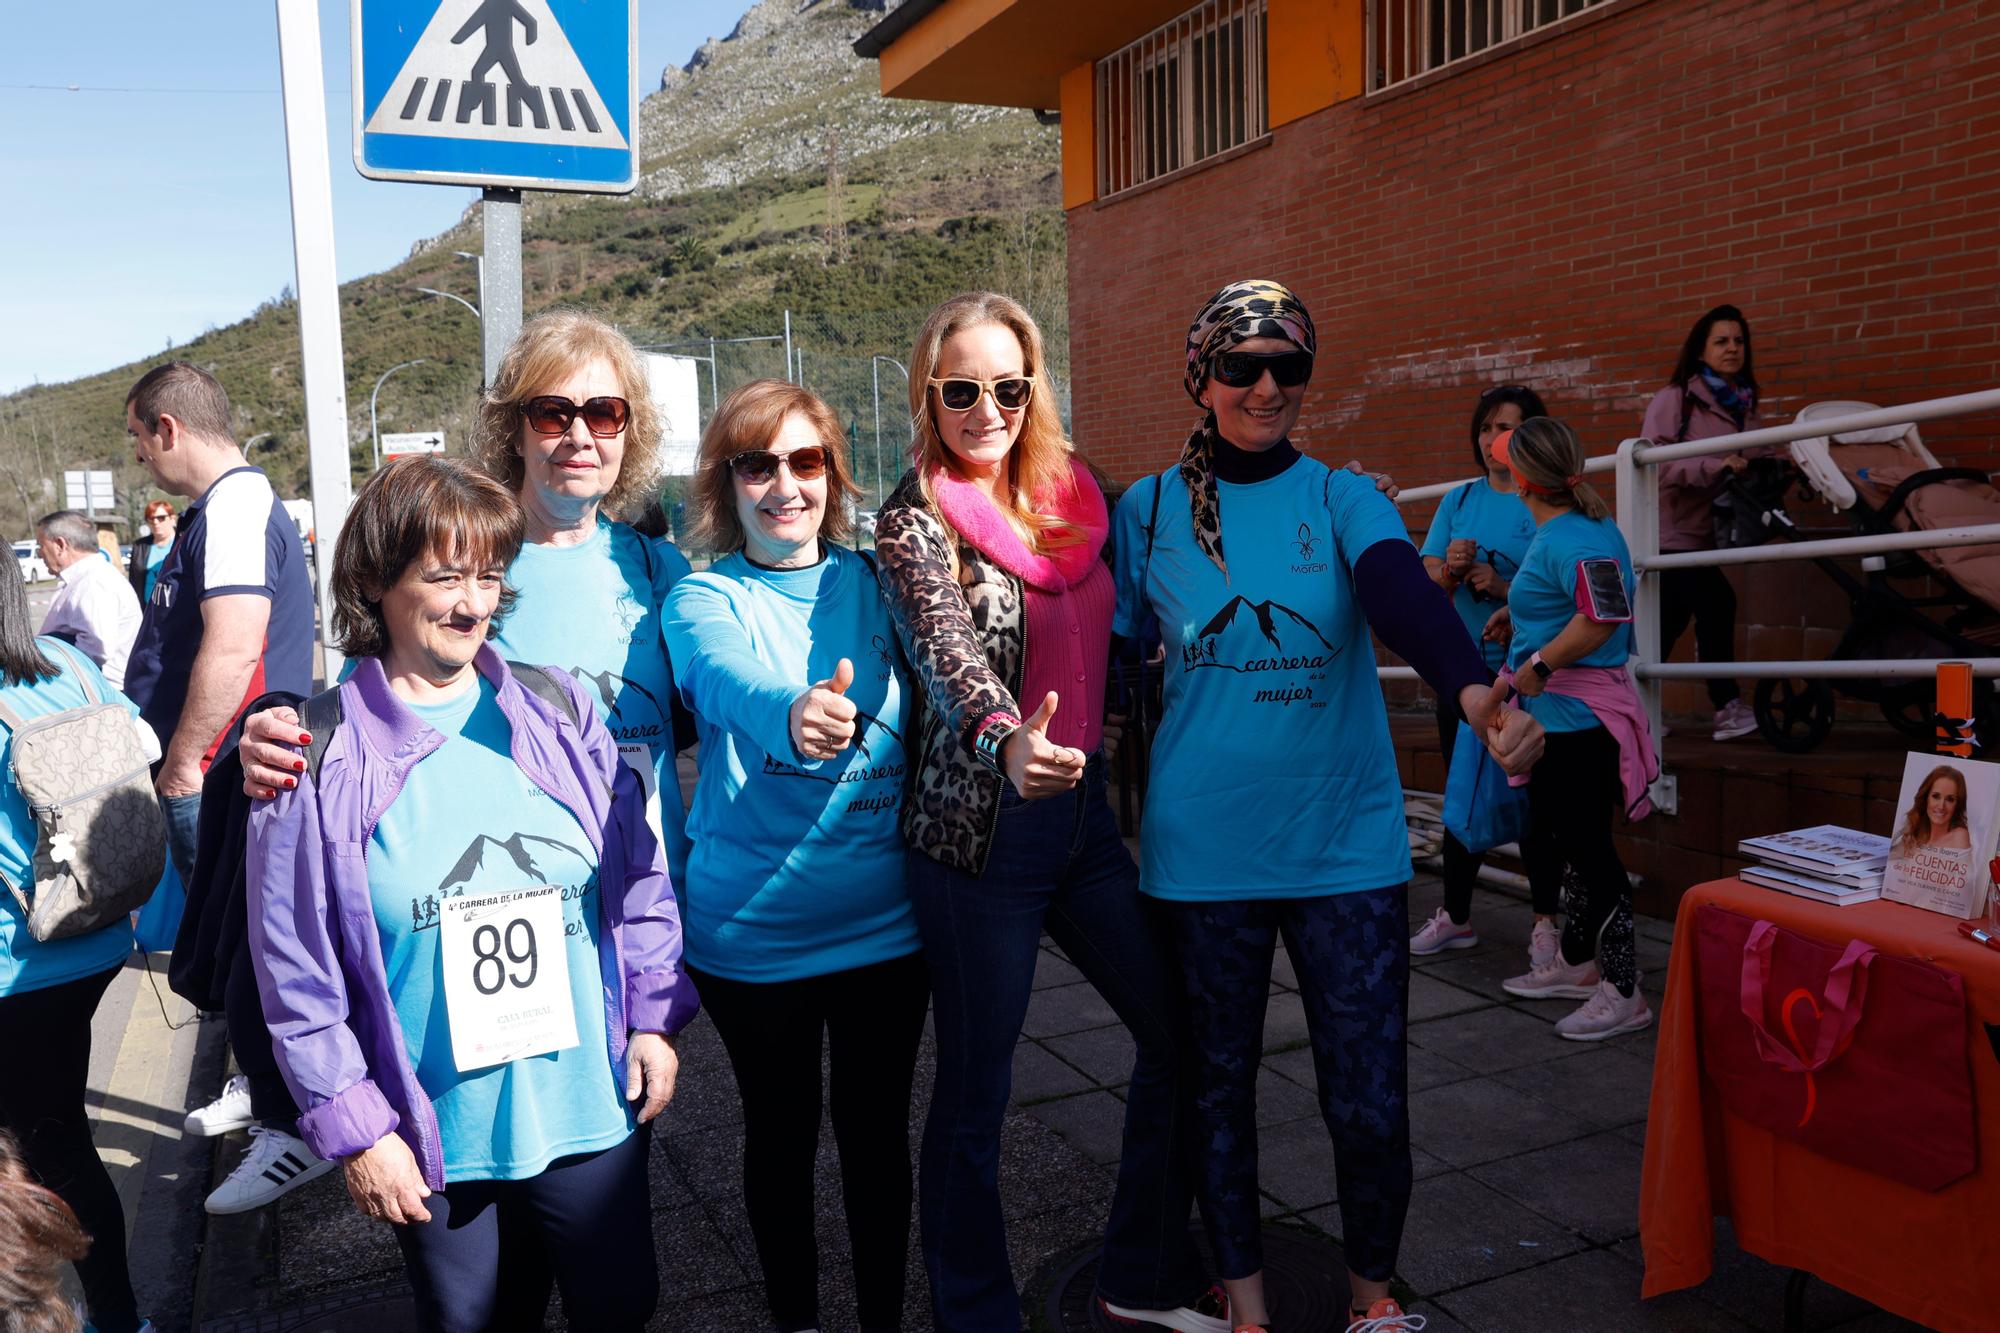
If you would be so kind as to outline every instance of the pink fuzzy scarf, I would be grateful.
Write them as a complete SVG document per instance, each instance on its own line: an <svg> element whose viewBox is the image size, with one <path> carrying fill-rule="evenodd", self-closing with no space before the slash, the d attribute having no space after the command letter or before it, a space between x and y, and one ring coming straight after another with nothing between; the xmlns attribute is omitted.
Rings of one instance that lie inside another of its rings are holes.
<svg viewBox="0 0 2000 1333"><path fill-rule="evenodd" d="M931 487L943 516L956 530L996 564L1035 588L1058 594L1082 581L1092 571L1108 535L1108 516L1104 497L1089 469L1080 461L1071 459L1074 494L1038 497L1037 510L1062 521L1085 539L1045 555L1034 553L978 487L943 468L931 475Z"/></svg>

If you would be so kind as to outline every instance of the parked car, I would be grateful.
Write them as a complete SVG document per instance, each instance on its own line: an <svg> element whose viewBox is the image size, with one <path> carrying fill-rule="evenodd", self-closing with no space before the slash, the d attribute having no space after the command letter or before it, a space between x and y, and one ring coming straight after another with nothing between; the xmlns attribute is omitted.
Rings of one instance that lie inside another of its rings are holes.
<svg viewBox="0 0 2000 1333"><path fill-rule="evenodd" d="M37 544L34 540L18 541L13 544L13 552L24 580L31 583L49 579L52 575L40 556Z"/></svg>

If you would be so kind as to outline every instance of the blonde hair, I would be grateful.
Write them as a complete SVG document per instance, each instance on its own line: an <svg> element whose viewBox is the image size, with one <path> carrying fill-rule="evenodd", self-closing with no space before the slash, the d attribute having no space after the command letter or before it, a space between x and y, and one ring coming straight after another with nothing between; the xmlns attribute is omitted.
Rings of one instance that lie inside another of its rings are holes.
<svg viewBox="0 0 2000 1333"><path fill-rule="evenodd" d="M1597 521L1609 517L1611 510L1594 488L1582 480L1585 462L1584 448L1571 428L1559 420L1546 417L1531 417L1512 429L1507 451L1510 464L1529 484L1538 497L1558 504L1566 502L1586 517Z"/></svg>
<svg viewBox="0 0 2000 1333"><path fill-rule="evenodd" d="M1023 352L1023 371L1035 384L1007 462L1012 502L1002 509L1034 551L1044 554L1082 540L1063 520L1039 513L1037 503L1073 497L1076 485L1070 465L1073 449L1061 426L1040 329L1024 307L1010 297L994 292L970 292L951 297L932 311L919 331L911 354L909 391L913 434L912 457L923 496L934 511L938 509L929 478L941 467L962 474L962 465L942 440L932 409L931 377L935 374L945 341L964 330L987 325L1001 326L1014 334Z"/></svg>
<svg viewBox="0 0 2000 1333"><path fill-rule="evenodd" d="M558 306L527 321L504 355L494 379L482 395L468 450L475 462L517 494L526 472L519 446L525 426L518 409L521 403L564 376L599 358L610 366L630 407L618 479L602 505L618 517L635 517L652 499L663 464L664 423L653 401L645 365L633 344L605 319L579 309Z"/></svg>
<svg viewBox="0 0 2000 1333"><path fill-rule="evenodd" d="M778 379L748 381L722 400L703 435L698 452L695 481L690 498L692 512L689 545L721 553L732 553L745 546L729 459L742 452L768 448L786 419L795 414L805 417L828 452L827 493L819 534L827 542L843 542L853 534L848 502L862 494L851 480L846 436L833 409L811 391Z"/></svg>

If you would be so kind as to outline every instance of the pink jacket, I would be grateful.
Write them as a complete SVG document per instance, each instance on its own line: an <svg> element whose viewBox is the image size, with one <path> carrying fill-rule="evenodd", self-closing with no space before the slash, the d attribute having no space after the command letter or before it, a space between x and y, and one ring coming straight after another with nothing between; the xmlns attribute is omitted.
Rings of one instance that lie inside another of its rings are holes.
<svg viewBox="0 0 2000 1333"><path fill-rule="evenodd" d="M1554 671L1544 686L1546 692L1580 700L1587 705L1618 744L1620 777L1627 822L1636 822L1652 812L1648 791L1649 783L1659 775L1659 766L1648 719L1628 667L1569 666Z"/></svg>
<svg viewBox="0 0 2000 1333"><path fill-rule="evenodd" d="M1726 482L1720 454L1675 460L1661 466L1659 482L1660 524L1660 548L1663 552L1709 550L1714 544L1711 506ZM1687 419L1685 440L1701 440L1737 433L1739 429L1728 413L1718 406L1707 384L1697 376L1689 386L1695 401ZM1682 389L1669 385L1654 396L1646 411L1640 434L1655 443L1681 442ZM1753 409L1742 430L1760 429L1764 423ZM1767 446L1744 451L1748 457L1762 456L1773 451Z"/></svg>

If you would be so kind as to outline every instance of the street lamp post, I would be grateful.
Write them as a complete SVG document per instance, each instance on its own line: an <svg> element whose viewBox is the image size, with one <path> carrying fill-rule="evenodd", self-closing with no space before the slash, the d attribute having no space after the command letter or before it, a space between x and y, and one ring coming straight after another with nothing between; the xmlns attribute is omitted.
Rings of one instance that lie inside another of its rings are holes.
<svg viewBox="0 0 2000 1333"><path fill-rule="evenodd" d="M871 357L871 373L874 383L875 444L874 454L878 497L878 505L886 499L883 489L884 483L881 446L881 419L879 373L879 364L885 361L902 371L907 382L909 375L907 367L893 357L878 354Z"/></svg>
<svg viewBox="0 0 2000 1333"><path fill-rule="evenodd" d="M465 307L477 320L482 318L480 309L476 306L462 297L452 293L426 287L419 287L415 289L421 293L454 301Z"/></svg>
<svg viewBox="0 0 2000 1333"><path fill-rule="evenodd" d="M399 370L426 363L426 359L414 359L391 367L378 378L371 393L370 405L371 437L373 441L374 461L374 469L379 471L381 459L377 410L377 399L383 383Z"/></svg>

